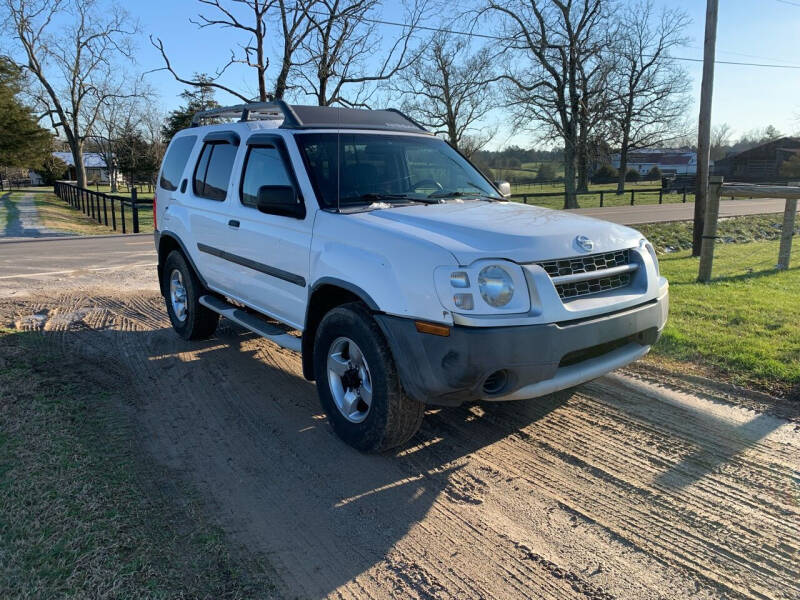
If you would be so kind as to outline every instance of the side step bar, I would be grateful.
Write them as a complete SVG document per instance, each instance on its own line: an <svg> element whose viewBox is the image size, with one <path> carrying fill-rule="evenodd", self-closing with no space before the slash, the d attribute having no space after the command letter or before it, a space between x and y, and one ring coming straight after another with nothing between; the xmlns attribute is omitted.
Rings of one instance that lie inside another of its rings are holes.
<svg viewBox="0 0 800 600"><path fill-rule="evenodd" d="M199 303L224 317L273 342L286 349L297 352L301 352L301 338L290 335L280 328L267 322L260 318L211 295L204 295L199 298Z"/></svg>

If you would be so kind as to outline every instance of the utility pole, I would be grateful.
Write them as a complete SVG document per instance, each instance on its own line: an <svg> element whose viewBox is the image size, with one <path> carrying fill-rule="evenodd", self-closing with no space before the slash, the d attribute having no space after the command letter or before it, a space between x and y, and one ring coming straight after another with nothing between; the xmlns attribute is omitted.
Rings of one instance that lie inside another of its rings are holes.
<svg viewBox="0 0 800 600"><path fill-rule="evenodd" d="M707 0L703 68L698 133L698 157L694 214L693 243L692 256L700 256L701 252L709 177L711 114L713 91L714 70L718 5L718 0Z"/></svg>

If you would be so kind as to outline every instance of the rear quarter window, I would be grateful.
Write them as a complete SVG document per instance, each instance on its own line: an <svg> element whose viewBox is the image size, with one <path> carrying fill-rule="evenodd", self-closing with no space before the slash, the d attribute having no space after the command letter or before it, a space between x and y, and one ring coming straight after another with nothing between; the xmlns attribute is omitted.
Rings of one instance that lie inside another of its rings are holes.
<svg viewBox="0 0 800 600"><path fill-rule="evenodd" d="M173 191L177 189L190 154L197 140L197 136L185 136L176 139L171 143L164 158L159 183L160 187L166 190Z"/></svg>
<svg viewBox="0 0 800 600"><path fill-rule="evenodd" d="M195 173L193 186L196 195L209 199L220 201L225 200L235 158L238 150L237 146L223 142L213 142L205 144L197 165L195 169Z"/></svg>

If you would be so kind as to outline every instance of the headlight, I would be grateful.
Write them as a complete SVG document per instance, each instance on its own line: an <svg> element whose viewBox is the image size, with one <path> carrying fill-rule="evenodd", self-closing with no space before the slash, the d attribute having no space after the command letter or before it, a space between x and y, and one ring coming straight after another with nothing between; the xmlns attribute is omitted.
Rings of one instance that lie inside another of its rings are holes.
<svg viewBox="0 0 800 600"><path fill-rule="evenodd" d="M532 303L531 291L522 266L512 262L500 259L481 259L469 265L435 267L434 282L438 298L445 309L454 313L473 316L508 314L524 314L530 312Z"/></svg>
<svg viewBox="0 0 800 600"><path fill-rule="evenodd" d="M660 275L660 268L656 252L654 248L651 243L650 243L645 239L641 239L640 245L646 248L651 257L654 264L657 275Z"/></svg>
<svg viewBox="0 0 800 600"><path fill-rule="evenodd" d="M511 301L514 293L514 284L511 275L504 269L497 265L490 265L480 270L478 277L478 285L481 296L488 305L498 308L505 306Z"/></svg>

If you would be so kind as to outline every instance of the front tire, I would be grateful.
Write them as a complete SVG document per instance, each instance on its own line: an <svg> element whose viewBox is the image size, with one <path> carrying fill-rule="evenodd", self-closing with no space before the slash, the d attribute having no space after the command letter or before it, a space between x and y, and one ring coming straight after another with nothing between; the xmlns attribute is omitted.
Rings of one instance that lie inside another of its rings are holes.
<svg viewBox="0 0 800 600"><path fill-rule="evenodd" d="M219 315L199 303L199 299L205 291L194 271L188 264L184 256L176 250L170 253L166 259L162 273L164 279L162 287L164 291L167 311L174 330L183 338L187 340L200 340L209 338L215 333L219 320Z"/></svg>
<svg viewBox="0 0 800 600"><path fill-rule="evenodd" d="M314 348L314 369L320 401L334 430L343 441L363 452L382 452L404 444L419 430L424 414L424 404L407 396L402 388L392 354L380 329L366 308L359 303L350 303L331 310L322 320L317 331Z"/></svg>

